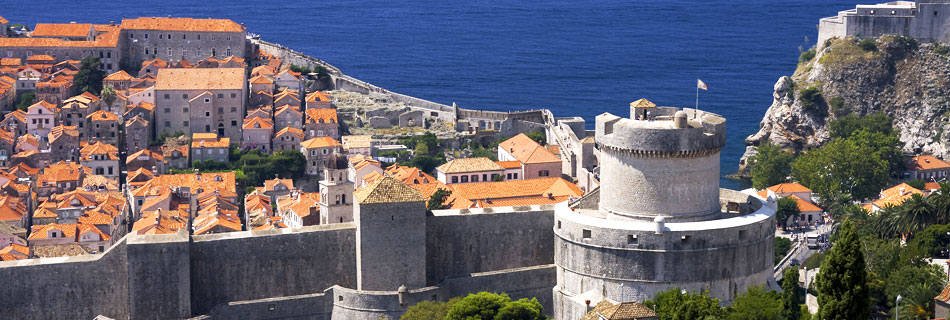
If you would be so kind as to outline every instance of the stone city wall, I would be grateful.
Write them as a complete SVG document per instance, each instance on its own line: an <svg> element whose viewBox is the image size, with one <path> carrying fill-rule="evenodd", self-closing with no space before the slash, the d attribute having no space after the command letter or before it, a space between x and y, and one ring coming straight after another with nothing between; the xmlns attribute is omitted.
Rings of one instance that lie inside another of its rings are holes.
<svg viewBox="0 0 950 320"><path fill-rule="evenodd" d="M126 244L124 239L100 255L88 255L72 257L47 258L0 262L0 279L4 279L4 285L0 286L0 314L6 319L91 319L101 314L114 318L130 318L130 311L127 302L129 298L129 276L126 261Z"/></svg>
<svg viewBox="0 0 950 320"><path fill-rule="evenodd" d="M352 222L332 225L265 231L236 232L195 237L191 247L191 297L193 314L206 314L216 305L235 301L315 293L335 285L356 287L355 226Z"/></svg>
<svg viewBox="0 0 950 320"><path fill-rule="evenodd" d="M475 273L550 264L554 262L553 206L530 206L510 208L493 208L458 210L440 210L433 216L427 217L427 273L427 285L435 285L446 279ZM510 210L514 212L493 212L496 210Z"/></svg>

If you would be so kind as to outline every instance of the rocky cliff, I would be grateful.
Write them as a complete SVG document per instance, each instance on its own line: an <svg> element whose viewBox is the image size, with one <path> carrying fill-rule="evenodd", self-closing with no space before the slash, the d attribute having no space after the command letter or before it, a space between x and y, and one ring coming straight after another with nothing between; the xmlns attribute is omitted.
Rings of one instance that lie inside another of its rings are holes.
<svg viewBox="0 0 950 320"><path fill-rule="evenodd" d="M755 153L755 147L766 140L794 152L816 147L829 140L829 124L833 119L850 114L862 115L882 112L892 116L906 153L929 153L945 158L950 156L950 125L950 47L940 44L918 43L912 39L888 36L877 39L859 41L851 38L829 40L817 52L814 57L801 62L793 75L780 78L774 86L773 102L766 112L758 132L746 138L748 147L740 162L740 175L744 172L745 159Z"/></svg>

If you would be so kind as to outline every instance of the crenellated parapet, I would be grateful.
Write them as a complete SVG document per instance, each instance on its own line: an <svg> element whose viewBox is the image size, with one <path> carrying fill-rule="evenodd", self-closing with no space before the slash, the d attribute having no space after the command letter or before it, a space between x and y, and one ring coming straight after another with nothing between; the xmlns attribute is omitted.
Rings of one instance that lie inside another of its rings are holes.
<svg viewBox="0 0 950 320"><path fill-rule="evenodd" d="M691 109L680 110L672 107L657 107L648 109L632 110L631 118L623 118L607 113L599 115L596 120L596 140L599 148L614 151L620 154L638 157L698 157L705 156L718 152L725 144L726 120L717 114Z"/></svg>

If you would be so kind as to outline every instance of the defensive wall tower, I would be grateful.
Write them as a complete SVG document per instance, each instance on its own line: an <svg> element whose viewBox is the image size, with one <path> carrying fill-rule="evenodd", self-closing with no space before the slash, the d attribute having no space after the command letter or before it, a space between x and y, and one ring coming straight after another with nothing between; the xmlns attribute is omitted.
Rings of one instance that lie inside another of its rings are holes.
<svg viewBox="0 0 950 320"><path fill-rule="evenodd" d="M728 302L750 285L765 284L772 276L773 259L774 211L753 195L719 188L720 171L719 154L725 143L725 119L720 115L697 110L655 106L651 104L631 105L631 118L623 118L607 113L596 118L596 146L600 151L601 186L572 204L561 204L555 210L555 262L557 270L557 284L554 288L554 316L558 319L578 319L585 313L587 300L594 304L605 299L616 301L641 301L652 298L658 292L675 287L691 291L709 290L711 295Z"/></svg>

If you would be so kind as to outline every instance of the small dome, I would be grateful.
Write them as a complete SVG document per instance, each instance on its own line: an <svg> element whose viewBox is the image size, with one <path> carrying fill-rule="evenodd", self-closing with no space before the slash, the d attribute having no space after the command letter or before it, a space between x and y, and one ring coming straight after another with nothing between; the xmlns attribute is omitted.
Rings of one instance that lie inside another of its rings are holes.
<svg viewBox="0 0 950 320"><path fill-rule="evenodd" d="M324 162L325 168L333 170L348 169L348 159L344 156L338 153L334 153L329 156Z"/></svg>

